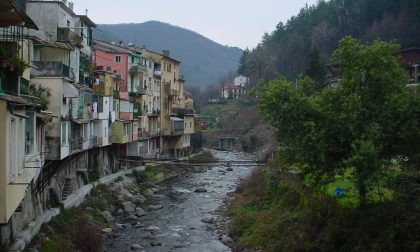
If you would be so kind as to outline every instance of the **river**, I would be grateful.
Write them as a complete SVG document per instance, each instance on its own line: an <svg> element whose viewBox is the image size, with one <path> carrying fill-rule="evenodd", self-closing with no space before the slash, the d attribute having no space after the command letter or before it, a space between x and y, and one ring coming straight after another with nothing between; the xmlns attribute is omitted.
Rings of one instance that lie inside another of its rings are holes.
<svg viewBox="0 0 420 252"><path fill-rule="evenodd" d="M170 179L160 185L158 191L144 203L144 208L147 212L145 216L141 217L136 221L141 224L136 226L127 226L122 229L120 225L119 237L108 241L106 251L114 252L130 251L131 244L139 244L147 251L170 251L213 252L231 251L228 247L219 240L220 236L213 224L203 222L203 218L208 219L217 218L217 210L222 204L228 193L234 191L238 182L250 174L254 167L248 166L242 166L219 164L201 173L191 173L187 175ZM250 159L247 154L211 150L214 157L219 160L237 161ZM157 210L147 210L147 205L160 205L164 208ZM208 192L201 193L193 192L198 188L205 188ZM118 218L114 225L118 225Z"/></svg>

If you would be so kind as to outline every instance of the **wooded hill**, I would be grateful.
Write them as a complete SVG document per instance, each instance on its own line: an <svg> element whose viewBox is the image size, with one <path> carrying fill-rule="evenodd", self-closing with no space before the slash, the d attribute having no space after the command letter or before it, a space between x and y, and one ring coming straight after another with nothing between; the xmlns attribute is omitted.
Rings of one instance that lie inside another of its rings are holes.
<svg viewBox="0 0 420 252"><path fill-rule="evenodd" d="M300 74L306 74L313 78L318 84L322 84L325 74L325 64L329 63L332 52L336 49L341 38L348 35L363 41L372 41L378 39L387 41L395 40L404 48L420 46L420 5L418 0L333 0L329 1L321 0L316 5L303 7L297 16L292 17L286 24L279 23L274 31L270 34L266 33L257 47L251 50L246 50L241 58L238 73L251 77L251 83L255 84L260 79L267 81L272 80L280 74L285 76L292 81Z"/></svg>
<svg viewBox="0 0 420 252"><path fill-rule="evenodd" d="M95 31L94 37L107 41L130 43L134 43L138 46L144 46L148 49L158 52L162 52L162 50L169 50L172 57L182 61L181 69L189 86L204 87L213 84L219 85L219 76L224 75L228 72L237 70L239 59L243 51L242 49L235 47L224 46L213 41L195 32L173 25L156 21L148 21L148 22L133 24L103 24L98 26L98 30Z"/></svg>

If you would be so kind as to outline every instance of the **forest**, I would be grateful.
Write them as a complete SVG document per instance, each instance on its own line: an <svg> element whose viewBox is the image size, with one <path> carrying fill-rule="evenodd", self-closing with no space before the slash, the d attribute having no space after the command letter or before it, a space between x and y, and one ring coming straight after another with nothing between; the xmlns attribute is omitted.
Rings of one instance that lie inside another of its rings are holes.
<svg viewBox="0 0 420 252"><path fill-rule="evenodd" d="M256 85L259 80L269 81L281 75L290 80L295 80L300 74L306 74L316 81L319 86L323 86L325 75L325 65L330 63L332 53L338 46L340 39L348 35L366 42L375 40L392 41L397 42L403 48L416 47L420 45L420 37L414 34L420 34L420 6L417 0L333 0L329 1L321 0L316 4L312 6L306 5L299 13L284 24L280 22L272 33L264 35L261 42L254 49L246 49L241 57L238 73L251 78L251 84Z"/></svg>

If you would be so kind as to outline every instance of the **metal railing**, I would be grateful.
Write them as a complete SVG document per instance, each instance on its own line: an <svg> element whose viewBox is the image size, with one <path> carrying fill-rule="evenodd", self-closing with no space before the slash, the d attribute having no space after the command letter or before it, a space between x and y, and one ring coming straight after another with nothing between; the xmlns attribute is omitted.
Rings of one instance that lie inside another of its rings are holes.
<svg viewBox="0 0 420 252"><path fill-rule="evenodd" d="M34 67L31 71L31 75L35 77L61 77L74 78L73 74L70 67L67 65L59 61L33 61L32 64Z"/></svg>

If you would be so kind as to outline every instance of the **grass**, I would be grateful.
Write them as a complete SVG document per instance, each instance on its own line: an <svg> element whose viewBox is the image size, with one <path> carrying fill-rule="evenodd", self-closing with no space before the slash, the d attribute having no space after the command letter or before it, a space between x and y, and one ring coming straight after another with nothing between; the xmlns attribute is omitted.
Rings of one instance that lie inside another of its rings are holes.
<svg viewBox="0 0 420 252"><path fill-rule="evenodd" d="M348 172L342 177L336 177L336 181L328 186L327 193L323 191L317 191L305 185L299 175L291 174L272 167L256 169L251 176L241 182L237 189L234 199L230 202L227 213L232 219L230 230L232 236L237 242L232 250L241 251L249 249L263 251L419 251L420 245L418 239L419 221L419 212L412 209L418 202L413 194L406 194L406 189L402 189L401 197L395 197L380 201L373 201L368 205L362 208L355 204L355 189ZM333 195L336 186L341 186L347 189L347 195L341 199L336 199ZM415 179L406 177L403 187L410 183L414 184Z"/></svg>

